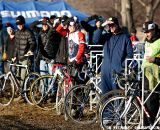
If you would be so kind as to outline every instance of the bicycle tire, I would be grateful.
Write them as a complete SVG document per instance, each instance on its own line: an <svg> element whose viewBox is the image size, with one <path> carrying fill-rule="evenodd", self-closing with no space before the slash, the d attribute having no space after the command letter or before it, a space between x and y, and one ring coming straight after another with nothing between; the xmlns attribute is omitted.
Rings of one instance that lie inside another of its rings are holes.
<svg viewBox="0 0 160 130"><path fill-rule="evenodd" d="M115 96L124 96L125 95L125 91L120 89L116 89L116 90L109 91L109 92L101 96L100 103L102 107L104 103L112 97Z"/></svg>
<svg viewBox="0 0 160 130"><path fill-rule="evenodd" d="M30 88L32 84L36 79L40 77L40 74L35 72L31 72L33 73L28 74L26 78L25 79L24 85L22 93L24 97L28 104L29 103L31 105L33 105L32 100L29 98L31 97L30 94Z"/></svg>
<svg viewBox="0 0 160 130"><path fill-rule="evenodd" d="M139 106L136 101L133 100L131 103L126 115L126 116L121 119L118 119L122 116L121 115L125 108L125 102L127 98L124 96L114 96L108 100L103 106L101 111L100 118L102 128L105 129L118 130L116 129L123 130L124 128L131 129L135 129L139 126L140 126L142 118L141 117L141 110ZM125 120L126 118L126 122L125 124Z"/></svg>
<svg viewBox="0 0 160 130"><path fill-rule="evenodd" d="M56 103L55 108L56 106L56 111L57 115L61 115L63 113L64 99L63 101L64 95L64 87L63 82L60 86L59 84L58 87L56 97Z"/></svg>
<svg viewBox="0 0 160 130"><path fill-rule="evenodd" d="M50 84L48 83L52 82L53 78L54 79L53 75L45 75L41 76L37 79L35 80L31 86L30 94L31 98L33 104L39 108L45 110L50 110L55 109L55 104L56 96L54 97L52 97L52 92L51 88L50 90L48 89Z"/></svg>
<svg viewBox="0 0 160 130"><path fill-rule="evenodd" d="M5 75L1 75L0 78L0 106L5 106L3 107L10 105L14 98L15 90L15 88L10 76L10 74L6 80Z"/></svg>
<svg viewBox="0 0 160 130"><path fill-rule="evenodd" d="M74 87L67 93L65 100L65 112L68 118L72 120L73 122L83 124L90 124L96 122L98 117L97 118L98 114L99 104L100 97L98 93L91 87L87 85L78 85ZM93 96L94 95L88 95L91 94L91 91L94 91L95 95L94 94L95 100L94 106L91 111L90 107L90 103L89 96ZM76 113L74 114L73 115L73 110L76 110Z"/></svg>
<svg viewBox="0 0 160 130"><path fill-rule="evenodd" d="M70 89L74 86L73 85L71 81L67 82L67 79L66 81L64 80L63 82L58 85L58 87L56 97L56 109L57 115L60 115L64 113L65 115L64 108L64 103L65 97L69 90ZM65 84L67 83L67 88Z"/></svg>

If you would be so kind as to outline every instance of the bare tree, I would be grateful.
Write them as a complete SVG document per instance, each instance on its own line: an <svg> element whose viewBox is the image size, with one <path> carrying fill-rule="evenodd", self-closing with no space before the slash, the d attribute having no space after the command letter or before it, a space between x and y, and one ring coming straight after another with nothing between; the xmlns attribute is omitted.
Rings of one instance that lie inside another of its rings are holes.
<svg viewBox="0 0 160 130"><path fill-rule="evenodd" d="M123 27L128 28L128 31L132 30L130 29L134 27L133 14L132 8L132 4L131 0L121 0L121 10L122 24Z"/></svg>
<svg viewBox="0 0 160 130"><path fill-rule="evenodd" d="M153 20L156 9L158 8L160 4L160 0L149 0L145 3L144 1L140 0L137 1L144 7L146 12L146 16L145 20L148 21L149 20Z"/></svg>

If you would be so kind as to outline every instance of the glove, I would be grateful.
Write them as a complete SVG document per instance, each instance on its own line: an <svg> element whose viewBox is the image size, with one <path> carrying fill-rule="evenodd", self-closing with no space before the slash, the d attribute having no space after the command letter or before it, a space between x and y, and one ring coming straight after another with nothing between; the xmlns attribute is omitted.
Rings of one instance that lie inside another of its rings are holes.
<svg viewBox="0 0 160 130"><path fill-rule="evenodd" d="M15 63L17 59L16 57L15 57L11 59L13 63Z"/></svg>
<svg viewBox="0 0 160 130"><path fill-rule="evenodd" d="M75 56L74 58L69 59L69 62L77 61L76 60Z"/></svg>
<svg viewBox="0 0 160 130"><path fill-rule="evenodd" d="M33 54L33 52L32 51L28 51L27 54L23 55L26 56L32 56Z"/></svg>
<svg viewBox="0 0 160 130"><path fill-rule="evenodd" d="M2 60L5 61L8 59L8 56L6 52L4 52L2 56Z"/></svg>

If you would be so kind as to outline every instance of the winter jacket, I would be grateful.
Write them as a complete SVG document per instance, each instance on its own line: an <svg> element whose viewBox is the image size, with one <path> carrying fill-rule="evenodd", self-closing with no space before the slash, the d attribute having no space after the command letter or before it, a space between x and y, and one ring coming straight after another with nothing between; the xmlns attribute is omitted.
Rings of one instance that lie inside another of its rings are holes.
<svg viewBox="0 0 160 130"><path fill-rule="evenodd" d="M156 57L160 55L160 39L158 39L154 41L146 41L145 46L145 52L143 61L142 66L142 67L144 70L144 74L147 78L149 82L149 89L152 90L155 86L159 80L160 76L159 78L159 69L158 65L154 64L156 63L151 63L148 61L146 59L147 56Z"/></svg>
<svg viewBox="0 0 160 130"><path fill-rule="evenodd" d="M77 62L77 64L80 64L84 62L83 59L84 59L84 55L86 47L85 40L85 36L82 32L76 31L76 32L69 34L68 39L68 49L69 49L68 51L69 55L68 59L70 62L70 59L75 58Z"/></svg>
<svg viewBox="0 0 160 130"><path fill-rule="evenodd" d="M91 17L89 17L86 19L81 21L81 24L84 29L88 32L89 38L89 44L91 45L92 44L96 44L94 45L98 44L102 44L100 42L102 35L102 33L104 29L103 27L97 28L96 26L92 26L88 23L93 20L95 20Z"/></svg>
<svg viewBox="0 0 160 130"><path fill-rule="evenodd" d="M20 60L25 58L24 56L29 50L33 52L35 48L35 39L34 35L31 31L24 27L22 30L19 30L15 32L15 41L16 47L14 55L15 56L19 59L20 59Z"/></svg>
<svg viewBox="0 0 160 130"><path fill-rule="evenodd" d="M7 54L7 59L8 59L12 60L10 59L14 57L14 55L16 46L15 41L15 37L12 38L12 40L8 34L5 44L5 48L4 49Z"/></svg>
<svg viewBox="0 0 160 130"><path fill-rule="evenodd" d="M107 92L117 88L114 80L113 73L115 71L120 73L123 69L125 66L125 62L126 58L133 58L133 50L131 40L130 40L128 35L123 33L119 33L115 35L114 34L110 35L108 35L106 40L107 40L104 46L104 56L101 68L101 78L102 84L101 86L102 94L108 93Z"/></svg>
<svg viewBox="0 0 160 130"><path fill-rule="evenodd" d="M38 33L38 47L39 45L37 60L40 59L47 60L49 62L52 58L53 60L55 56L54 51L57 48L55 47L54 49L54 45L52 39L53 41L53 37L56 37L51 34L53 34L52 31L54 29L50 28L52 29L48 28L48 29L44 31L43 29L42 31L42 28L36 26L43 23L40 21L34 21L34 22L30 24L30 30L31 28L34 32Z"/></svg>
<svg viewBox="0 0 160 130"><path fill-rule="evenodd" d="M48 33L47 37L47 41L44 47L44 51L45 50L47 54L50 59L55 59L58 51L61 40L61 35L53 29L51 28Z"/></svg>

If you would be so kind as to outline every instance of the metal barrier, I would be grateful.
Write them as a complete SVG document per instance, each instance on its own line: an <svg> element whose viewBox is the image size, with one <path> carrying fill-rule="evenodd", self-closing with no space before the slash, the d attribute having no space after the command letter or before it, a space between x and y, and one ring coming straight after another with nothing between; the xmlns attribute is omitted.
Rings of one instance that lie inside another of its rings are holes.
<svg viewBox="0 0 160 130"><path fill-rule="evenodd" d="M103 62L99 61L99 57L102 57L103 55L103 46L101 45L89 45L90 53L90 61L89 59L91 66L91 67L95 67L96 74L100 71L100 67L102 63Z"/></svg>
<svg viewBox="0 0 160 130"><path fill-rule="evenodd" d="M144 105L143 107L144 103L144 70L142 70L141 66L143 58L140 58L143 56L139 55L135 55L133 59L126 59L125 64L125 75L126 77L129 72L128 67L130 67L130 65L132 62L133 61L137 61L138 65L138 74L137 79L142 82L142 87L141 85L142 91L142 97L141 102L142 100L141 108L142 106L141 110L142 110L141 114L142 118L142 123L140 127L141 128L136 128L139 129L144 128L144 121L143 123L144 119L143 120L144 116L144 110L143 112L144 108ZM125 94L127 94L128 89L127 88L127 84L125 84ZM130 61L131 63L128 65L128 64ZM125 125L126 127L126 124Z"/></svg>

